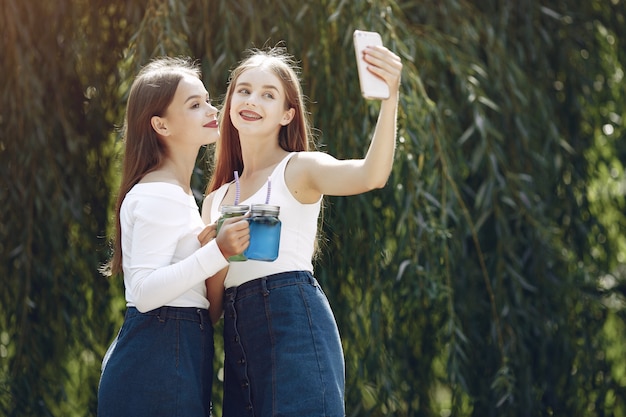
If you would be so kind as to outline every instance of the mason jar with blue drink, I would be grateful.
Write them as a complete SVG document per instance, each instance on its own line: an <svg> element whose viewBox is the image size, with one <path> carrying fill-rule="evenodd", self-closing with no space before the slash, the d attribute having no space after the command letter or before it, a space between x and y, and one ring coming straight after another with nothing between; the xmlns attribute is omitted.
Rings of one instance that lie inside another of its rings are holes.
<svg viewBox="0 0 626 417"><path fill-rule="evenodd" d="M251 204L249 221L250 233L250 244L243 254L250 260L266 261L270 262L277 259L279 250L281 226L281 222L278 217L279 216L280 206L265 204Z"/></svg>
<svg viewBox="0 0 626 417"><path fill-rule="evenodd" d="M249 205L225 205L220 207L221 215L217 222L217 226L216 230L219 231L225 219L235 217L242 216L246 214L249 209ZM248 258L243 254L234 255L228 258L229 261L244 261Z"/></svg>

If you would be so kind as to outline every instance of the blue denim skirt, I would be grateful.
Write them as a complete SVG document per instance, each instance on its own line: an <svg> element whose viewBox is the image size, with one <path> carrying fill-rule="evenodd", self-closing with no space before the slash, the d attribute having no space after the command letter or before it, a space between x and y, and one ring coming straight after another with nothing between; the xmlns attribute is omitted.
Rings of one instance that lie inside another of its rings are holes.
<svg viewBox="0 0 626 417"><path fill-rule="evenodd" d="M345 413L344 397L345 375L345 365L338 329L328 301L317 281L310 272L296 271L263 277L226 290L224 306L224 339L225 357L223 417L241 417L245 416L264 417L343 417Z"/></svg>
<svg viewBox="0 0 626 417"><path fill-rule="evenodd" d="M142 314L136 308L130 307L126 310L125 319L120 331L103 360L102 372L98 393L98 417L156 417L206 417L211 415L211 388L213 377L213 328L207 310L199 308L170 307L165 306Z"/></svg>

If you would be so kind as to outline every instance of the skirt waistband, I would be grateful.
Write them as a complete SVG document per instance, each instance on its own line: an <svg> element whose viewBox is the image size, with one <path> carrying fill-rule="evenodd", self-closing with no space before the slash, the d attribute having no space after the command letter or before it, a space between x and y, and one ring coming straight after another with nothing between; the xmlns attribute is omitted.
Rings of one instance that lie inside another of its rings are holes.
<svg viewBox="0 0 626 417"><path fill-rule="evenodd" d="M207 309L196 307L181 307L163 306L144 313L139 312L135 307L127 307L126 316L128 318L141 315L146 316L155 316L162 320L170 319L177 320L186 320L201 323L209 322L209 315Z"/></svg>
<svg viewBox="0 0 626 417"><path fill-rule="evenodd" d="M288 271L258 278L247 282L235 287L230 287L225 290L225 298L240 298L255 293L260 293L268 294L270 290L281 287L303 283L308 283L312 285L317 285L317 281L310 271Z"/></svg>

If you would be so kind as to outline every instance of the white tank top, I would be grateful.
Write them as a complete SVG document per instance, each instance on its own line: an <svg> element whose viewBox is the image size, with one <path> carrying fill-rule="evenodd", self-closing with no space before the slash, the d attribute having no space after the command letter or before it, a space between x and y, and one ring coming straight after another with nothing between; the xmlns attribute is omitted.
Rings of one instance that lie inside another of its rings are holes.
<svg viewBox="0 0 626 417"><path fill-rule="evenodd" d="M314 252L318 218L320 211L322 197L314 204L303 204L294 198L285 183L285 169L290 159L296 153L289 153L276 167L271 175L271 191L269 204L280 206L279 218L281 222L280 244L278 258L272 262L249 260L242 262L230 262L225 284L226 288L238 286L246 282L265 276L277 273L300 270L313 272L312 257ZM228 183L215 190L210 211L210 223L216 222L220 215L220 207L230 184ZM265 185L249 198L239 203L246 205L265 203L267 190Z"/></svg>

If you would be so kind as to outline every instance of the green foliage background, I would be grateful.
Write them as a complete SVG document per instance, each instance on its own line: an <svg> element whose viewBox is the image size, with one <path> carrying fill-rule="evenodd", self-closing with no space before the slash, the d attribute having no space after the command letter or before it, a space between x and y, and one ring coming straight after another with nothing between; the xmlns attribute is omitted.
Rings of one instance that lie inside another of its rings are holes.
<svg viewBox="0 0 626 417"><path fill-rule="evenodd" d="M105 280L96 271L107 256L120 153L119 133L127 90L138 68L156 55L189 55L201 60L207 89L218 99L225 90L229 70L241 59L246 48L283 43L301 63L303 85L317 132L318 148L343 159L363 156L376 120L377 103L360 99L350 35L355 28L381 31L386 45L400 55L404 63L397 158L387 187L361 196L326 199L322 248L316 270L336 313L346 356L347 416L626 416L625 308L626 143L625 8L624 0L503 1L392 1L146 0L0 0L0 202L0 277L0 414L8 416L95 416L100 360L121 323L124 305L121 279ZM193 180L199 201L210 171L210 152L200 157ZM215 384L216 415L221 415L219 372ZM216 367L220 367L222 348L218 325Z"/></svg>

